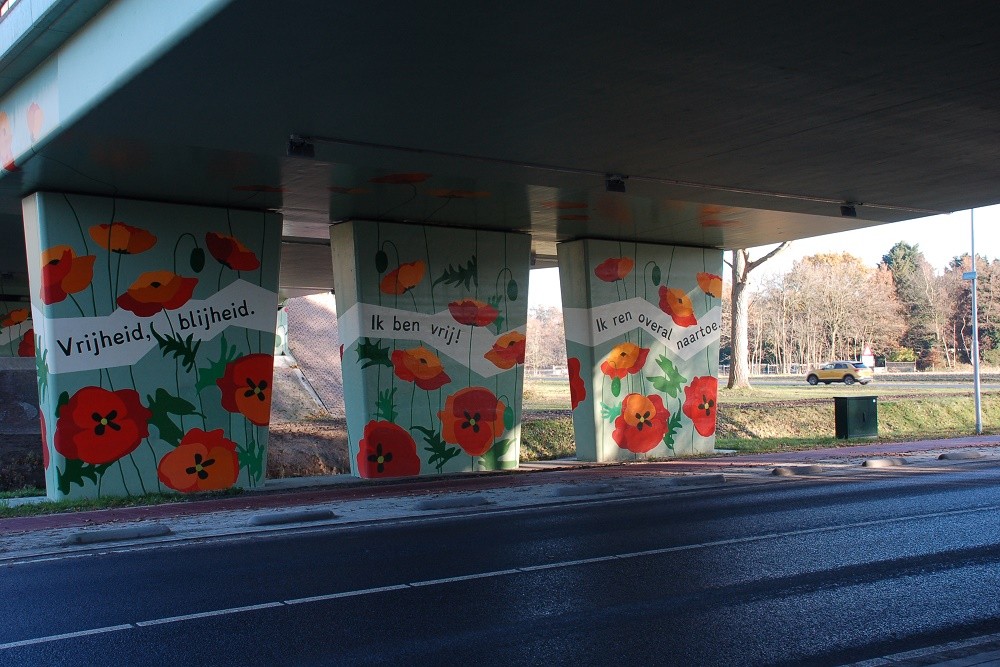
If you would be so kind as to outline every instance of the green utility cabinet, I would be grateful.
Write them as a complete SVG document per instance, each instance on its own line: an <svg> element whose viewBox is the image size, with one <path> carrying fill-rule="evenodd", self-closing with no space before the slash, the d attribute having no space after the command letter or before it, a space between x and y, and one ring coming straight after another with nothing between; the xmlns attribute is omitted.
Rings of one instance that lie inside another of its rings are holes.
<svg viewBox="0 0 1000 667"><path fill-rule="evenodd" d="M877 404L877 396L852 396L848 397L835 397L835 427L836 437L840 439L867 437L877 437L878 433Z"/></svg>

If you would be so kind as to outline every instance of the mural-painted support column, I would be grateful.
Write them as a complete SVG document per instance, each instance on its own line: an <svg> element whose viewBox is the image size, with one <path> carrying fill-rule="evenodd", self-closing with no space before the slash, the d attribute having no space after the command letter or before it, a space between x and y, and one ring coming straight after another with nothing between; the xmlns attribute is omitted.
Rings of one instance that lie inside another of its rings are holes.
<svg viewBox="0 0 1000 667"><path fill-rule="evenodd" d="M558 252L577 453L578 460L609 461L708 453L714 451L717 402L722 254L720 250L592 240L581 240L559 244Z"/></svg>
<svg viewBox="0 0 1000 667"><path fill-rule="evenodd" d="M274 214L41 192L23 201L48 496L52 499L136 494L171 490L183 492L254 486L263 483L270 412L281 219Z"/></svg>
<svg viewBox="0 0 1000 667"><path fill-rule="evenodd" d="M342 346L345 399L352 474L363 477L396 477L464 471L514 468L518 466L529 261L529 237L519 234L376 222L354 221L331 227L337 314Z"/></svg>

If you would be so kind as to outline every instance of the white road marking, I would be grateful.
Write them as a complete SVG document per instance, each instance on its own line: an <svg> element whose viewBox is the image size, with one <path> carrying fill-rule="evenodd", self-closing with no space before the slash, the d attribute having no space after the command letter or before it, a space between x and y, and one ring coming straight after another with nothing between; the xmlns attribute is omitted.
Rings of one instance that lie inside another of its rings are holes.
<svg viewBox="0 0 1000 667"><path fill-rule="evenodd" d="M0 650L6 650L26 646L100 634L132 629L133 624L125 624L121 625L111 626L55 635L0 644Z"/></svg>
<svg viewBox="0 0 1000 667"><path fill-rule="evenodd" d="M210 617L227 615L283 606L283 602L270 602L260 604L196 613L137 622L134 625L138 627L142 627L165 624Z"/></svg>
<svg viewBox="0 0 1000 667"><path fill-rule="evenodd" d="M330 594L293 599L284 601L284 605L289 605L302 604L330 600L378 593L387 591L407 589L411 586L407 584L400 584L363 589Z"/></svg>
<svg viewBox="0 0 1000 667"><path fill-rule="evenodd" d="M977 507L871 520L852 523L751 536L617 554L477 573L444 578L346 591L335 593L196 613L61 634L0 644L0 651L38 644L138 628L280 607L376 594L386 592L517 574L629 559L633 559L679 552L728 546L851 529L863 528L922 519L938 518L996 511L998 506Z"/></svg>

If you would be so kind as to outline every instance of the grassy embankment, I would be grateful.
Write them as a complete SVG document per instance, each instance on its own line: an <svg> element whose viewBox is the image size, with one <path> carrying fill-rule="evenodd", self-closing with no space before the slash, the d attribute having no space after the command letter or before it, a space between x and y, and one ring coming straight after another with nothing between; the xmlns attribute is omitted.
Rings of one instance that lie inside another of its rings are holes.
<svg viewBox="0 0 1000 667"><path fill-rule="evenodd" d="M971 391L943 388L913 388L904 383L875 383L863 387L838 385L811 387L804 383L800 386L764 387L747 390L720 390L717 448L752 453L799 450L840 446L859 442L839 440L834 437L834 396L878 395L879 441L888 442L973 435L974 426L974 405ZM522 426L522 460L542 460L575 455L567 385L565 380L529 380L526 384L524 399L525 420ZM1000 392L986 391L981 399L984 433L1000 433Z"/></svg>

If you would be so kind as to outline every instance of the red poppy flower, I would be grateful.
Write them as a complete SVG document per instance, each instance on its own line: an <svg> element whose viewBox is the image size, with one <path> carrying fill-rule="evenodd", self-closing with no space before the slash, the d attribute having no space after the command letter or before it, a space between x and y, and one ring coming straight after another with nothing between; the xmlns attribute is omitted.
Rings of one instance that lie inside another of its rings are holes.
<svg viewBox="0 0 1000 667"><path fill-rule="evenodd" d="M29 309L16 309L9 312L4 319L0 322L0 326L9 327L19 324L27 320L30 315Z"/></svg>
<svg viewBox="0 0 1000 667"><path fill-rule="evenodd" d="M500 369L509 369L518 364L524 364L525 357L526 337L518 331L512 331L498 338L490 350L483 356Z"/></svg>
<svg viewBox="0 0 1000 667"><path fill-rule="evenodd" d="M708 376L694 378L689 386L685 387L685 400L682 410L693 422L696 430L701 436L708 436L713 434L716 428L718 380L714 377Z"/></svg>
<svg viewBox="0 0 1000 667"><path fill-rule="evenodd" d="M161 482L172 489L184 493L227 489L234 485L239 475L239 465L236 442L225 438L222 428L207 432L194 427L184 435L177 447L163 456L157 467L157 474Z"/></svg>
<svg viewBox="0 0 1000 667"><path fill-rule="evenodd" d="M215 259L230 269L240 271L253 271L260 267L260 261L252 251L233 236L227 236L212 232L207 232L205 238L206 244L210 252Z"/></svg>
<svg viewBox="0 0 1000 667"><path fill-rule="evenodd" d="M399 267L387 274L380 282L380 291L387 294L396 295L402 294L416 286L421 281L425 274L426 266L423 261L419 260L414 262L401 264Z"/></svg>
<svg viewBox="0 0 1000 667"><path fill-rule="evenodd" d="M391 358L396 376L405 381L414 383L422 389L427 390L437 389L452 380L445 372L438 356L423 346L420 346L409 350L396 350L392 353Z"/></svg>
<svg viewBox="0 0 1000 667"><path fill-rule="evenodd" d="M242 414L251 422L262 427L269 424L273 374L273 357L268 354L256 353L241 357L227 364L223 377L215 382L222 392L222 407L229 412Z"/></svg>
<svg viewBox="0 0 1000 667"><path fill-rule="evenodd" d="M33 327L23 334L18 347L17 354L20 357L34 357L36 352Z"/></svg>
<svg viewBox="0 0 1000 667"><path fill-rule="evenodd" d="M467 325L484 327L494 322L499 314L498 310L494 307L485 302L469 299L463 299L465 300L453 302L448 305L449 310L454 319L461 324Z"/></svg>
<svg viewBox="0 0 1000 667"><path fill-rule="evenodd" d="M351 195L369 194L371 191L365 188L353 187L350 188L341 186L328 186L328 191L338 194Z"/></svg>
<svg viewBox="0 0 1000 667"><path fill-rule="evenodd" d="M67 245L59 245L48 249L42 253L41 299L46 305L60 302L66 299L68 295L78 293L90 285L93 275L93 267L96 255L77 256L71 247Z"/></svg>
<svg viewBox="0 0 1000 667"><path fill-rule="evenodd" d="M39 413L41 434L42 448L43 468L47 470L50 463L50 457L49 448L47 442L47 429L44 414L40 411Z"/></svg>
<svg viewBox="0 0 1000 667"><path fill-rule="evenodd" d="M416 450L416 445L411 435L398 425L385 421L371 421L365 426L363 437L359 444L359 451L356 458L358 473L363 478L386 478L419 475L421 463Z"/></svg>
<svg viewBox="0 0 1000 667"><path fill-rule="evenodd" d="M482 387L468 387L457 392L447 398L444 410L437 413L442 423L442 438L447 442L458 445L470 456L481 456L491 448L496 438L504 432L504 414L506 407L492 392Z"/></svg>
<svg viewBox="0 0 1000 667"><path fill-rule="evenodd" d="M659 307L670 316L675 324L686 327L697 323L692 302L688 295L681 290L660 286L659 291Z"/></svg>
<svg viewBox="0 0 1000 667"><path fill-rule="evenodd" d="M614 282L625 278L631 271L634 266L634 262L631 258L625 257L618 257L616 258L609 258L596 267L594 273L601 280L607 282Z"/></svg>
<svg viewBox="0 0 1000 667"><path fill-rule="evenodd" d="M622 403L621 414L615 419L615 428L612 437L620 447L635 453L645 453L655 448L662 440L666 432L669 413L662 403L662 399L657 395L644 396L637 393L626 395Z"/></svg>
<svg viewBox="0 0 1000 667"><path fill-rule="evenodd" d="M153 234L143 229L125 224L119 221L91 226L88 231L90 235L100 246L109 251L121 254L138 254L150 249L154 246L157 240Z"/></svg>
<svg viewBox="0 0 1000 667"><path fill-rule="evenodd" d="M128 288L127 292L117 298L117 305L141 317L149 317L163 310L174 310L184 305L191 297L198 280L197 278L186 278L165 270L145 272Z"/></svg>
<svg viewBox="0 0 1000 667"><path fill-rule="evenodd" d="M699 272L696 276L698 284L704 293L717 298L721 298L722 290L722 280L720 276L705 272Z"/></svg>
<svg viewBox="0 0 1000 667"><path fill-rule="evenodd" d="M610 378L624 378L628 375L640 372L646 361L650 348L642 348L630 342L625 342L614 347L601 365L601 371Z"/></svg>
<svg viewBox="0 0 1000 667"><path fill-rule="evenodd" d="M59 411L54 440L55 450L65 457L96 465L113 462L130 453L140 444L141 439L148 436L148 422L153 413L140 403L139 393L131 389L112 391L95 386L87 386L77 391Z"/></svg>
<svg viewBox="0 0 1000 667"><path fill-rule="evenodd" d="M415 184L424 182L431 177L431 174L425 173L396 173L370 179L370 183L383 184Z"/></svg>
<svg viewBox="0 0 1000 667"><path fill-rule="evenodd" d="M584 382L580 375L581 365L579 358L568 358L567 365L569 373L569 377L571 401L571 406L574 411L579 404L586 399L586 387Z"/></svg>

